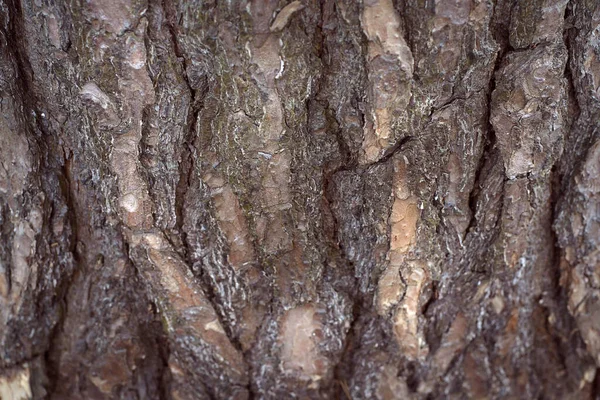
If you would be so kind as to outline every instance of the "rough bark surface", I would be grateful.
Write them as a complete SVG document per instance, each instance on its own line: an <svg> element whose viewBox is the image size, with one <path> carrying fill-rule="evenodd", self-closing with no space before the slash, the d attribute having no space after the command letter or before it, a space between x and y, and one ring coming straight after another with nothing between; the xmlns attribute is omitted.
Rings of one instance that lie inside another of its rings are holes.
<svg viewBox="0 0 600 400"><path fill-rule="evenodd" d="M363 399L594 399L600 391L600 81L600 3L596 0L218 0L0 0L0 399L280 399L284 398Z"/></svg>

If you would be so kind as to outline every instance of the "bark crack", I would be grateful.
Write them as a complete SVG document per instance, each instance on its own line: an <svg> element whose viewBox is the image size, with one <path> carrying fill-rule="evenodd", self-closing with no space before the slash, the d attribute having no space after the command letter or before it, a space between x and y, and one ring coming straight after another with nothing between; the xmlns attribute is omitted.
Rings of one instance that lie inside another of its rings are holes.
<svg viewBox="0 0 600 400"><path fill-rule="evenodd" d="M482 188L482 172L488 159L496 148L496 137L494 128L491 122L492 102L492 96L496 86L496 75L501 68L504 58L509 49L504 45L505 41L499 38L494 33L494 39L499 47L496 56L486 91L486 102L485 119L487 123L485 142L483 151L479 159L478 164L475 170L475 177L473 187L470 192L468 203L471 215L470 220L465 231L467 234L476 227L477 223L476 214L478 197Z"/></svg>
<svg viewBox="0 0 600 400"><path fill-rule="evenodd" d="M56 387L59 377L58 371L60 355L54 353L59 350L57 345L58 337L63 329L68 311L68 303L67 299L73 283L76 279L80 271L82 263L77 248L79 233L74 188L74 180L72 172L72 165L73 153L69 151L68 155L63 146L64 162L62 174L65 184L62 190L68 210L68 220L71 226L70 251L73 257L74 271L72 275L62 284L62 288L57 290L58 296L58 302L61 306L60 317L53 329L49 339L49 347L44 356L48 374L50 396Z"/></svg>
<svg viewBox="0 0 600 400"><path fill-rule="evenodd" d="M201 93L193 89L186 71L186 57L179 45L177 38L177 26L175 22L175 16L172 9L173 5L167 0L162 1L162 8L166 15L167 23L167 29L171 42L174 54L181 64L181 75L187 87L188 92L190 96L191 104L188 114L188 123L182 145L183 147L178 165L179 165L179 181L176 188L175 209L176 207L176 228L182 239L183 244L184 258L187 262L189 267L191 267L189 256L189 247L185 239L186 234L183 228L183 212L186 194L192 184L191 179L195 164L194 143L196 135L196 128L198 116L203 107L203 100L208 90L208 85L205 78Z"/></svg>
<svg viewBox="0 0 600 400"><path fill-rule="evenodd" d="M26 32L22 8L20 3L15 0L9 0L7 6L8 30L2 29L6 41L12 44L9 51L12 55L16 65L17 85L20 89L20 95L17 101L21 103L28 134L28 144L35 143L38 151L47 150L52 146L48 143L54 141L54 136L49 133L44 125L37 116L39 115L36 96L32 81L33 72L26 53L26 40L13 40L24 36L22 32ZM64 155L62 169L52 171L64 185L59 189L68 210L66 221L71 226L71 233L69 238L68 249L72 256L74 273L63 277L56 287L56 304L59 304L59 317L50 331L45 350L37 355L33 354L30 359L42 355L45 366L56 366L57 362L52 355L58 351L57 338L64 325L66 314L67 297L72 285L80 263L76 248L78 233L71 172L70 165L72 153L68 157L62 145L63 155ZM50 395L54 390L58 380L57 368L47 368L48 388ZM42 155L38 158L37 173L42 177L44 171L54 169L48 163L47 159ZM44 138L40 137L40 132L44 134Z"/></svg>
<svg viewBox="0 0 600 400"><path fill-rule="evenodd" d="M334 254L340 258L348 271L354 271L354 264L342 247L339 235L339 222L332 205L336 202L333 196L334 179L339 172L360 169L357 158L352 153L350 146L344 137L341 126L341 122L337 120L336 111L328 102L320 99L323 91L322 85L317 84L317 88L311 95L311 100L323 103L326 111L327 129L334 134L340 154L339 160L332 161L326 165L323 171L323 204L325 208L322 214L329 215L332 224L328 240L328 246L332 249ZM332 389L338 397L345 396L350 397L346 381L342 375L341 367L352 350L351 345L360 316L362 307L358 298L359 277L354 276L353 286L347 294L352 301L352 316L347 333L345 336L339 358L332 367L333 372ZM320 35L321 41L319 48L323 49L319 54L323 68L320 80L322 81L324 76L335 74L328 59L330 57L325 35ZM324 15L327 4L323 4L321 10L321 17L319 23L322 32L324 28ZM339 19L339 10L334 3L333 9ZM359 111L364 127L364 115L360 109ZM394 150L400 147L400 142ZM361 35L364 41L366 36ZM327 98L326 93L322 96Z"/></svg>

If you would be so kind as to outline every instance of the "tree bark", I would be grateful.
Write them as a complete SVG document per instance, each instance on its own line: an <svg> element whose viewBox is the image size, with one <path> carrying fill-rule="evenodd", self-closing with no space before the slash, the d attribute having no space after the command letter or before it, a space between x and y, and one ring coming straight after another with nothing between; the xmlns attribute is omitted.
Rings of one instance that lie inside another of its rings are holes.
<svg viewBox="0 0 600 400"><path fill-rule="evenodd" d="M283 398L364 399L593 399L600 393L600 29L600 2L593 0L228 0L35 0L0 0L0 399L279 399Z"/></svg>

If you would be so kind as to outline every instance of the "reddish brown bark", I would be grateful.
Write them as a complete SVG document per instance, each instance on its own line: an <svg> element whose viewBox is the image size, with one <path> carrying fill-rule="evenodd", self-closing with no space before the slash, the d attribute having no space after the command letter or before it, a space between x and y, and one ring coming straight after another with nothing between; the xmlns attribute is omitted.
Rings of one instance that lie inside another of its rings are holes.
<svg viewBox="0 0 600 400"><path fill-rule="evenodd" d="M5 0L0 8L0 116L0 398L76 398L306 398L405 399L596 398L600 352L599 260L600 148L597 116L600 111L600 3L590 0L435 0L338 0L254 1L102 0L53 2Z"/></svg>

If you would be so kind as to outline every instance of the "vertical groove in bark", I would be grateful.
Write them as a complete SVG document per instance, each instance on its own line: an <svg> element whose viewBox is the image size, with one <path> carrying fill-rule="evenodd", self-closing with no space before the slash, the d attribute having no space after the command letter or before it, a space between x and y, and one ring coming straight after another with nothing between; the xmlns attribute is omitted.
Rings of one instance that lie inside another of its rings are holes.
<svg viewBox="0 0 600 400"><path fill-rule="evenodd" d="M597 324L592 322L595 318L594 304L597 293L594 276L598 265L595 261L596 235L591 233L597 225L596 218L587 218L597 207L596 179L591 177L597 174L597 126L590 117L597 113L598 105L596 89L598 78L597 56L590 55L597 50L597 44L591 39L596 36L599 25L597 4L576 1L572 1L566 13L567 23L565 36L569 57L565 75L570 80L572 100L571 108L573 117L570 132L566 138L565 149L558 170L561 175L561 194L556 205L556 219L553 226L558 240L560 271L560 282L568 311L573 315L577 339L582 339L590 356L594 358L597 368L598 360ZM585 372L584 379L592 385L591 392L594 396L597 389L597 369L590 365ZM582 348L582 343L577 343L578 347Z"/></svg>
<svg viewBox="0 0 600 400"><path fill-rule="evenodd" d="M0 389L5 397L5 385L12 385L15 397L25 393L40 398L47 394L46 385L51 386L45 375L48 352L55 342L56 333L64 319L64 301L76 263L72 256L76 226L70 211L70 193L64 185L67 178L62 170L62 148L54 140L47 126L46 115L39 108L39 99L33 88L31 67L22 41L16 40L25 29L22 9L17 2L2 3L2 117L1 132L3 153L0 162L6 174L0 178L1 191L5 196L0 204L2 211L2 229L7 236L2 235L3 268L1 305L3 330L0 339L2 350L0 367L6 369L8 376L0 378ZM32 383L20 380L27 375ZM6 247L12 243L12 251Z"/></svg>

